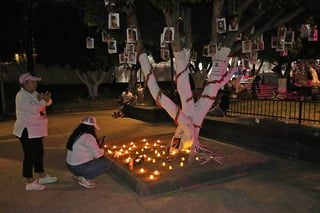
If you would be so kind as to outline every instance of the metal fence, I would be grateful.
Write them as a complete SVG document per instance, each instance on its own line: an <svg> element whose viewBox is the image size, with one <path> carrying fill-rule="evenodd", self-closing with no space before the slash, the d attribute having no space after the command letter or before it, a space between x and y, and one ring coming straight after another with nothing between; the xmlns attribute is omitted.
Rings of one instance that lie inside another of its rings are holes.
<svg viewBox="0 0 320 213"><path fill-rule="evenodd" d="M232 98L230 102L229 108L226 113L227 116L245 116L249 117L258 118L274 119L283 121L289 123L296 123L306 125L320 125L320 100L313 101L299 100L287 100L257 99L244 99Z"/></svg>

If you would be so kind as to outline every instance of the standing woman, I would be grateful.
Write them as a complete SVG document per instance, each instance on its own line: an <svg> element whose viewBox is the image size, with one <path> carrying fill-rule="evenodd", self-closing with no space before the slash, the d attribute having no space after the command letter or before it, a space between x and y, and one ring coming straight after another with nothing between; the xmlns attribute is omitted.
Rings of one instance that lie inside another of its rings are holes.
<svg viewBox="0 0 320 213"><path fill-rule="evenodd" d="M91 180L102 174L107 172L111 167L111 162L106 158L104 156L103 139L100 144L95 131L100 129L97 123L96 118L91 116L88 116L83 118L81 123L73 132L69 138L66 146L67 150L66 163L68 169L75 175L74 177L78 182L82 186L86 188L93 188L97 185Z"/></svg>
<svg viewBox="0 0 320 213"><path fill-rule="evenodd" d="M25 177L27 181L25 189L29 191L36 190L41 190L45 189L44 184L55 182L59 179L52 177L46 174L44 170L43 155L44 157L43 138L48 135L48 120L46 114L46 107L52 104L51 93L47 92L43 93L39 93L36 91L37 87L37 81L41 81L41 78L33 76L29 73L24 73L19 76L19 83L21 84L21 88L17 94L15 99L16 109L16 120L14 125L13 134L18 137L22 145L24 154L23 167L23 177ZM39 173L39 180L33 178L33 168L35 173Z"/></svg>

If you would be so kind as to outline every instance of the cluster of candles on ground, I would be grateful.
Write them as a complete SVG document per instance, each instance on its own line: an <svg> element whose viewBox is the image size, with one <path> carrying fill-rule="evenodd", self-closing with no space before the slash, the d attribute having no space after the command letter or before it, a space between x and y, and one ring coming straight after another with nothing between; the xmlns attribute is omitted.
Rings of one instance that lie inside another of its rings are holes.
<svg viewBox="0 0 320 213"><path fill-rule="evenodd" d="M121 144L105 145L106 153L109 157L113 158L120 164L127 168L136 175L144 180L153 181L159 180L162 175L173 170L178 168L185 167L190 151L188 150L178 155L175 151L168 153L167 148L167 144L160 140L150 141L144 138L138 141L131 141L127 143ZM197 156L195 160L200 160Z"/></svg>

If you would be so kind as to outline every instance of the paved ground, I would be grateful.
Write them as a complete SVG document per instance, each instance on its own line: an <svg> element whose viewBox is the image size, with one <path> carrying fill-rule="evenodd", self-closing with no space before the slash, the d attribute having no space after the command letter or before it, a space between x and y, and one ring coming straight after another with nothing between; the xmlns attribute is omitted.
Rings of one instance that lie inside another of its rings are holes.
<svg viewBox="0 0 320 213"><path fill-rule="evenodd" d="M46 155L45 160L48 173L57 176L61 180L57 183L49 185L45 191L31 192L24 190L25 183L21 175L22 152L19 142L11 135L14 120L0 121L0 186L2 190L0 197L0 212L19 213L35 212L42 213L55 212L69 213L89 212L94 213L99 212L122 213L133 212L142 213L185 212L250 213L291 213L320 212L320 165L288 159L281 159L274 156L269 156L275 159L274 167L264 170L259 170L252 175L231 180L204 184L172 192L143 197L138 195L124 184L111 178L108 174L103 175L96 179L98 187L94 189L87 189L83 188L73 181L70 173L66 170L64 162L66 150L65 145L67 138L71 132L78 124L83 116L89 113L75 112L76 113L54 114L49 115L49 135L45 140ZM172 133L176 127L170 123L160 123L152 124L128 118L111 119L112 110L102 111L90 112L90 115L96 116L101 128L99 135L106 135L109 141L119 140L134 137Z"/></svg>

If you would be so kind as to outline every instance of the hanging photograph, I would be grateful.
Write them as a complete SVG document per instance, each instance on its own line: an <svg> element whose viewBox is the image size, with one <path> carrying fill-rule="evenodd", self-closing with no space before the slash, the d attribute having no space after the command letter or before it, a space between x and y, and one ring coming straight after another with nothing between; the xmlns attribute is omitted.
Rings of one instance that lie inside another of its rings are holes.
<svg viewBox="0 0 320 213"><path fill-rule="evenodd" d="M278 37L281 38L285 38L285 33L286 35L287 28L283 27L279 27L278 30Z"/></svg>
<svg viewBox="0 0 320 213"><path fill-rule="evenodd" d="M209 47L210 46L206 45L203 47L202 56L205 57L209 57Z"/></svg>
<svg viewBox="0 0 320 213"><path fill-rule="evenodd" d="M310 34L311 28L310 29L310 24L304 24L302 25L301 26L301 37L304 38L308 38Z"/></svg>
<svg viewBox="0 0 320 213"><path fill-rule="evenodd" d="M135 65L136 63L136 52L128 52L128 58L127 63L130 64Z"/></svg>
<svg viewBox="0 0 320 213"><path fill-rule="evenodd" d="M137 28L127 28L127 43L136 43L137 39Z"/></svg>
<svg viewBox="0 0 320 213"><path fill-rule="evenodd" d="M160 48L168 48L168 43L164 41L164 35L163 32L160 36Z"/></svg>
<svg viewBox="0 0 320 213"><path fill-rule="evenodd" d="M107 44L108 40L108 35L106 31L104 30L101 31L102 38L102 42L106 42Z"/></svg>
<svg viewBox="0 0 320 213"><path fill-rule="evenodd" d="M116 40L109 40L108 43L108 53L111 54L117 53L117 45Z"/></svg>
<svg viewBox="0 0 320 213"><path fill-rule="evenodd" d="M276 50L277 52L281 52L285 50L284 38L281 38L277 37Z"/></svg>
<svg viewBox="0 0 320 213"><path fill-rule="evenodd" d="M86 40L86 48L89 49L93 49L94 47L94 38L90 37L87 37Z"/></svg>
<svg viewBox="0 0 320 213"><path fill-rule="evenodd" d="M169 60L170 58L169 53L169 49L167 48L161 48L161 58L164 60Z"/></svg>
<svg viewBox="0 0 320 213"><path fill-rule="evenodd" d="M293 44L294 40L294 38L295 32L291 30L287 30L289 31L286 31L284 41L285 44Z"/></svg>
<svg viewBox="0 0 320 213"><path fill-rule="evenodd" d="M254 38L253 46L253 50L257 51L261 51L264 50L264 45L263 34L262 34L259 36L255 39Z"/></svg>
<svg viewBox="0 0 320 213"><path fill-rule="evenodd" d="M228 31L238 31L239 21L239 15L235 14L231 16L230 19L228 27Z"/></svg>
<svg viewBox="0 0 320 213"><path fill-rule="evenodd" d="M119 13L109 13L108 20L108 28L111 29L120 29Z"/></svg>
<svg viewBox="0 0 320 213"><path fill-rule="evenodd" d="M164 39L163 37L164 42L169 43L173 41L174 41L174 34L175 32L174 27L164 27L163 33L164 37Z"/></svg>
<svg viewBox="0 0 320 213"><path fill-rule="evenodd" d="M119 64L125 64L125 57L124 53L120 53L122 54L119 54Z"/></svg>
<svg viewBox="0 0 320 213"><path fill-rule="evenodd" d="M218 18L217 20L216 18L217 32L219 34L221 34L226 32L227 31L226 28L226 19L224 18Z"/></svg>
<svg viewBox="0 0 320 213"><path fill-rule="evenodd" d="M312 28L308 38L308 41L318 41L318 34L317 25L316 25L313 27Z"/></svg>
<svg viewBox="0 0 320 213"><path fill-rule="evenodd" d="M126 46L125 51L126 53L131 52L135 52L135 45L132 43L127 43Z"/></svg>
<svg viewBox="0 0 320 213"><path fill-rule="evenodd" d="M214 57L216 55L217 49L217 45L215 44L209 44L208 47L208 56Z"/></svg>
<svg viewBox="0 0 320 213"><path fill-rule="evenodd" d="M242 53L250 53L252 49L252 41L250 40L244 40L246 41L242 41Z"/></svg>
<svg viewBox="0 0 320 213"><path fill-rule="evenodd" d="M192 49L190 55L190 61L196 61L197 59L197 52L196 51Z"/></svg>
<svg viewBox="0 0 320 213"><path fill-rule="evenodd" d="M249 59L251 64L256 64L257 62L258 57L258 53L254 51L251 52L249 57L251 57Z"/></svg>

